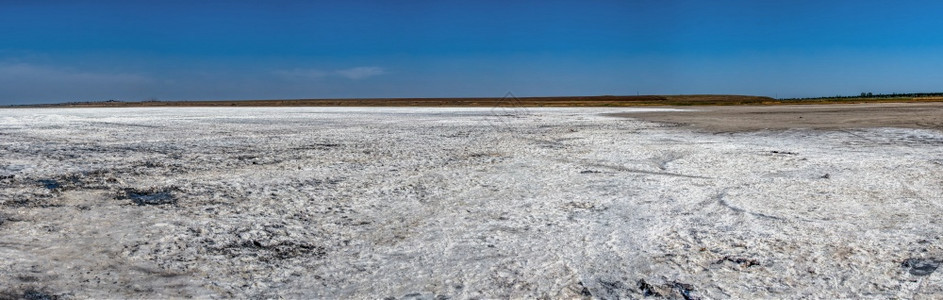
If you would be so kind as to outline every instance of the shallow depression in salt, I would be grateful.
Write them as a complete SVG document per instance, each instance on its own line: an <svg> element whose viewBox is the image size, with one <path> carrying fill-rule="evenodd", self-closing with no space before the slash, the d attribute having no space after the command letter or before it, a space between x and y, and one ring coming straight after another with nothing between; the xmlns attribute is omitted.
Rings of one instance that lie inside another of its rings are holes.
<svg viewBox="0 0 943 300"><path fill-rule="evenodd" d="M893 128L837 130L790 130L711 134L667 124L607 116L632 108L124 108L120 109L0 109L0 296L42 295L69 298L157 297L416 298L583 298L751 298L866 297L943 298L943 246L943 132Z"/></svg>

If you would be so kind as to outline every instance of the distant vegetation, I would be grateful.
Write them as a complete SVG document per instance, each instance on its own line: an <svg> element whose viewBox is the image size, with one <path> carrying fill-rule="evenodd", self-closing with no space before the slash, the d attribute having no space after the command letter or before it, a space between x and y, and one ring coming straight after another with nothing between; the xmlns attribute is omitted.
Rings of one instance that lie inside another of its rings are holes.
<svg viewBox="0 0 943 300"><path fill-rule="evenodd" d="M927 98L940 98L936 100L943 100L943 93L902 93L880 94L874 94L870 92L863 92L858 95L852 96L845 96L839 95L828 97L793 98L785 98L780 100L817 100L840 99L918 99L916 100Z"/></svg>

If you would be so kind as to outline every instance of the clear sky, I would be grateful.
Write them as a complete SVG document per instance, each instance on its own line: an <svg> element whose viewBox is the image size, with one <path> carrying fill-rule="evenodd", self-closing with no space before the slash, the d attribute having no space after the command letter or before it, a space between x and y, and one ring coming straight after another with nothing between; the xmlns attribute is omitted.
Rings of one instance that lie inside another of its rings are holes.
<svg viewBox="0 0 943 300"><path fill-rule="evenodd" d="M775 1L751 0L682 1L660 0L620 1L56 1L0 0L0 104L101 100L172 100L391 97L499 97L510 91L519 96L673 94L721 93L795 97L857 94L861 92L943 92L943 1Z"/></svg>

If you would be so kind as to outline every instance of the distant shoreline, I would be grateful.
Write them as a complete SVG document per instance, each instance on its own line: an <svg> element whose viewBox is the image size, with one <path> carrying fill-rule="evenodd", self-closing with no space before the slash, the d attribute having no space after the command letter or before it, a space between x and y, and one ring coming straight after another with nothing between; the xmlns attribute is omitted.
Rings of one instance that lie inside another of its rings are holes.
<svg viewBox="0 0 943 300"><path fill-rule="evenodd" d="M105 107L308 107L485 107L621 107L644 106L692 106L711 105L720 106L743 105L788 105L833 104L888 103L930 102L943 102L943 97L936 96L926 97L845 97L798 99L775 99L770 97L741 95L641 95L639 96L573 96L551 97L433 98L368 98L346 99L297 99L275 100L212 100L190 101L151 101L131 102L115 101L93 102L71 102L67 103L0 106L0 108L77 108L88 107L92 108Z"/></svg>

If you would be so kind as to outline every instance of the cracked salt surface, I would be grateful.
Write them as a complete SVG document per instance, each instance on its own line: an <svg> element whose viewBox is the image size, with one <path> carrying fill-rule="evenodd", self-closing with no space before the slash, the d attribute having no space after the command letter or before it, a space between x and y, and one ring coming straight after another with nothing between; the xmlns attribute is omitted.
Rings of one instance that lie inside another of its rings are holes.
<svg viewBox="0 0 943 300"><path fill-rule="evenodd" d="M826 131L803 129L716 134L699 133L669 125L602 116L628 108L529 108L521 115L495 114L487 108L131 108L125 109L9 109L0 111L0 296L81 298L252 297L319 298L531 298L535 297L664 298L943 298L939 265L943 258L943 193L943 134L937 131L887 128Z"/></svg>

